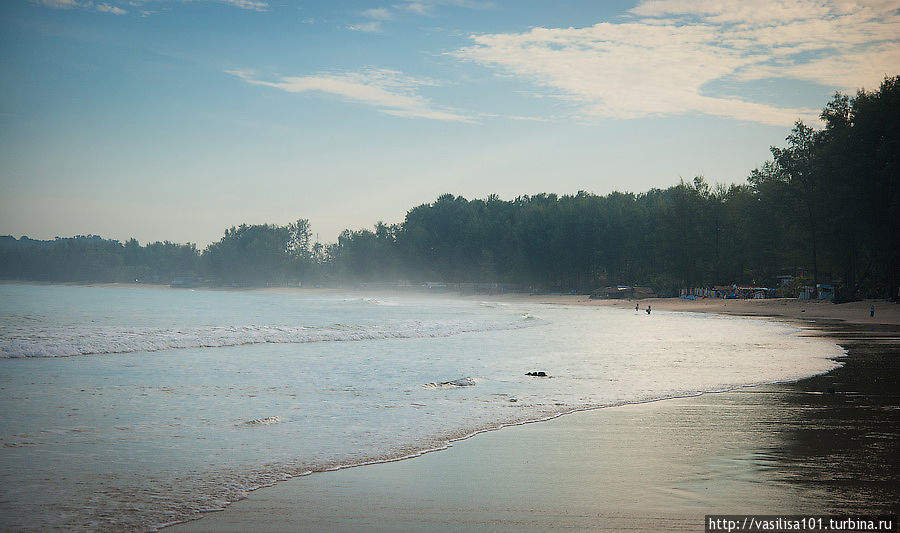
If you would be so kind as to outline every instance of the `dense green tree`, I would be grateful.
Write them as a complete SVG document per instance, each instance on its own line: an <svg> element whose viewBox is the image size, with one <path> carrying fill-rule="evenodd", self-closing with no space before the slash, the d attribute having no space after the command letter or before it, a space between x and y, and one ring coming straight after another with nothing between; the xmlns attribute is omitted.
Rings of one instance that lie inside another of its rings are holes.
<svg viewBox="0 0 900 533"><path fill-rule="evenodd" d="M204 273L217 283L242 286L295 284L302 279L310 276L312 257L310 241L311 233L308 220L301 219L294 223L284 226L266 224L260 225L243 225L228 229L220 240L209 245L202 254Z"/></svg>
<svg viewBox="0 0 900 533"><path fill-rule="evenodd" d="M67 238L58 238L52 241L36 241L24 237L18 240L7 237L0 240L0 276L8 279L97 282L132 282L169 283L177 272L192 273L197 269L198 254L194 244L154 243L142 247L134 238L123 244L118 241L103 239L98 236L90 235Z"/></svg>

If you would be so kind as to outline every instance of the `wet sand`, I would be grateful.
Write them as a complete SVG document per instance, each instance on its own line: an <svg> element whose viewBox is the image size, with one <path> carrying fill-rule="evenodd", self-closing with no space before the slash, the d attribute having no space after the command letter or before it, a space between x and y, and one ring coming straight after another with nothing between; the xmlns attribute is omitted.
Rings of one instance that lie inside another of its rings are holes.
<svg viewBox="0 0 900 533"><path fill-rule="evenodd" d="M832 514L865 513L898 513L900 498L900 458L896 452L900 430L900 328L893 324L865 323L868 312L855 324L837 320L816 319L806 334L831 336L848 349L845 365L827 374L790 384L768 385L722 393L574 413L546 422L506 428L455 443L450 449L409 460L314 474L256 491L249 498L190 523L174 526L170 531L539 531L563 529L622 531L702 531L704 514L775 513ZM788 309L799 314L800 306Z"/></svg>

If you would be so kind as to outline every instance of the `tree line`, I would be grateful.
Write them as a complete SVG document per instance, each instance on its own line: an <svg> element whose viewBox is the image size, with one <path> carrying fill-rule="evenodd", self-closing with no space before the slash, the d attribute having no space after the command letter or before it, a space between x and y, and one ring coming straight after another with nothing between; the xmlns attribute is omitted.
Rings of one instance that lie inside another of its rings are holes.
<svg viewBox="0 0 900 533"><path fill-rule="evenodd" d="M581 191L573 195L540 194L503 200L495 195L473 200L448 194L409 210L402 224L377 223L372 229L344 230L334 244L312 242L308 219L285 225L243 225L228 229L220 240L199 251L194 244L120 242L90 235L41 241L0 236L0 277L8 279L63 281L143 281L168 284L177 276L191 275L218 285L249 286L304 283L331 284L402 280L516 284L536 289L586 292L605 285L649 285L662 295L676 294L680 287L746 284L773 286L778 275L806 276L809 284L837 283L841 298L896 297L900 264L900 194L898 188L900 161L900 76L885 79L877 91L860 91L853 97L837 93L821 112L824 127L818 130L798 121L788 136L786 148L771 148L772 158L751 172L744 184L711 185L702 177L641 193L615 192L602 196Z"/></svg>

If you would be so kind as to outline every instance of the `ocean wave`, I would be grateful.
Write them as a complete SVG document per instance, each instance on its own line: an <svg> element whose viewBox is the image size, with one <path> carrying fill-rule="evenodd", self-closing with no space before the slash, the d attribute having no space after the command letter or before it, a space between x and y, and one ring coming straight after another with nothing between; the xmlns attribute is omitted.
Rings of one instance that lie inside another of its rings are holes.
<svg viewBox="0 0 900 533"><path fill-rule="evenodd" d="M404 321L386 325L356 325L338 324L331 326L217 326L173 329L159 328L132 328L107 326L15 327L0 327L0 358L51 357L161 351L171 349L225 347L252 344L275 343L283 344L321 342L334 342L435 337L447 337L463 333L518 329L545 324L544 321L522 318L506 321L451 320L433 321Z"/></svg>

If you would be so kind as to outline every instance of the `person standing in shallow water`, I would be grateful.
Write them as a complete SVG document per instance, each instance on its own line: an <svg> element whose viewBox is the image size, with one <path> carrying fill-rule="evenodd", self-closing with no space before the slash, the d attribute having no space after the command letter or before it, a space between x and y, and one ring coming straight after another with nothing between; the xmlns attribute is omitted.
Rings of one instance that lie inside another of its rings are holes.
<svg viewBox="0 0 900 533"><path fill-rule="evenodd" d="M646 313L649 315L651 312L651 307L648 303L648 305L646 309Z"/></svg>
<svg viewBox="0 0 900 533"><path fill-rule="evenodd" d="M875 312L875 308L874 304L871 304L869 310L870 313L870 317L874 317Z"/></svg>

